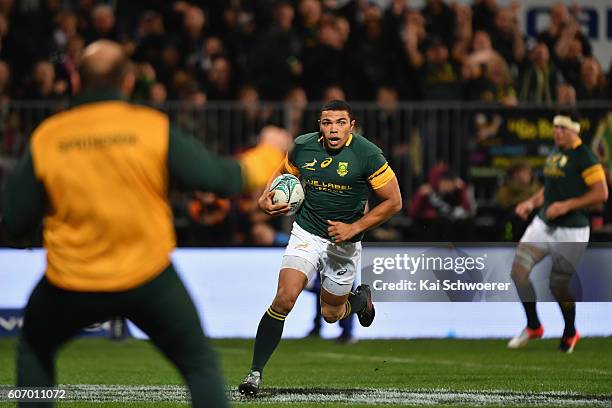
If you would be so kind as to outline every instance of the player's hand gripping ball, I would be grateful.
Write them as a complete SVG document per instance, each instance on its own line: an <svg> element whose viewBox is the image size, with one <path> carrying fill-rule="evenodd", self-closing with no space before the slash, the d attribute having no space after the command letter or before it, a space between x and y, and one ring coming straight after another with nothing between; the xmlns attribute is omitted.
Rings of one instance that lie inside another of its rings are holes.
<svg viewBox="0 0 612 408"><path fill-rule="evenodd" d="M273 180L270 187L270 191L275 193L272 200L274 204L281 203L287 203L290 207L290 211L284 215L288 215L287 216L295 214L301 206L304 200L304 190L298 178L290 174L282 174Z"/></svg>

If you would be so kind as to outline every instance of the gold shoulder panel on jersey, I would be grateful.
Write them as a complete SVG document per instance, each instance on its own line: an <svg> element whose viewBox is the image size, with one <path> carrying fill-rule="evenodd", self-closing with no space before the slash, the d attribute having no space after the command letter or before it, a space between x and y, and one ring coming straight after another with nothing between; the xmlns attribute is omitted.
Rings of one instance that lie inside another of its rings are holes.
<svg viewBox="0 0 612 408"><path fill-rule="evenodd" d="M598 163L588 168L581 173L583 179L586 184L590 186L600 181L605 180L605 174L602 165Z"/></svg>
<svg viewBox="0 0 612 408"><path fill-rule="evenodd" d="M371 187L375 190L380 188L385 185L395 177L395 173L388 164L387 162L371 175L367 179Z"/></svg>

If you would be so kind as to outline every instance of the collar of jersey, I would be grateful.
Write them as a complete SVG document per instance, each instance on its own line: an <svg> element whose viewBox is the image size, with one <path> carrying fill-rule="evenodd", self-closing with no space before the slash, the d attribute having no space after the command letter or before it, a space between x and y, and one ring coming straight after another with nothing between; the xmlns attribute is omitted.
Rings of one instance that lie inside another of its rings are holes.
<svg viewBox="0 0 612 408"><path fill-rule="evenodd" d="M582 144L582 140L579 138L572 144L571 149L575 149L581 145Z"/></svg>
<svg viewBox="0 0 612 408"><path fill-rule="evenodd" d="M76 96L73 100L72 105L76 106L88 103L100 102L105 101L116 101L125 99L123 95L117 90L111 90L107 91L89 92L84 92Z"/></svg>

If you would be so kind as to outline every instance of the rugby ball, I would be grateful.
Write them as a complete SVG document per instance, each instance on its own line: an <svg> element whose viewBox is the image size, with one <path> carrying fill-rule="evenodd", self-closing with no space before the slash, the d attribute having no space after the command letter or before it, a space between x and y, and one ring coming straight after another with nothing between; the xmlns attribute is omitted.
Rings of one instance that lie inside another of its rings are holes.
<svg viewBox="0 0 612 408"><path fill-rule="evenodd" d="M291 174L282 174L273 180L270 186L270 191L274 191L273 202L274 204L281 203L288 203L291 209L286 215L289 216L294 214L298 211L304 200L304 191L299 179Z"/></svg>

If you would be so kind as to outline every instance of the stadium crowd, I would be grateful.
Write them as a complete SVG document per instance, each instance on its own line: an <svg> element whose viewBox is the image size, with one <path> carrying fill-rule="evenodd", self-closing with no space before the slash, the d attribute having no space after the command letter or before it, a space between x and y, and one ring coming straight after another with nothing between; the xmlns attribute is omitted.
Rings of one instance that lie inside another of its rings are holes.
<svg viewBox="0 0 612 408"><path fill-rule="evenodd" d="M524 101L549 103L575 97L578 101L610 98L609 81L601 64L592 54L592 48L575 17L579 11L560 2L550 8L550 25L535 38L526 38L518 26L518 3L503 7L494 0L474 0L471 5L449 4L442 0L427 0L421 9L410 8L407 0L392 0L386 9L374 2L358 0L159 1L109 1L79 0L22 2L2 0L0 4L0 90L2 98L47 100L71 95L78 87L78 61L84 45L105 37L120 42L136 63L141 83L136 97L156 103L183 98L198 100L236 100L245 92L255 93L258 99L280 101L289 98L295 87L301 87L309 101L320 101L328 87L342 87L348 100L373 100L386 86L396 90L401 100L473 100L496 101L511 105ZM574 90L558 88L562 84L569 85Z"/></svg>
<svg viewBox="0 0 612 408"><path fill-rule="evenodd" d="M28 135L22 131L25 118L7 108L13 100L63 101L79 90L79 61L85 45L102 38L119 41L133 61L138 80L132 99L161 107L168 101L181 101L202 107L209 101L236 101L244 107L240 120L248 122L257 133L273 119L256 107L260 101L279 101L298 108L285 123L290 137L313 129L303 117L303 105L338 98L354 101L377 101L382 112L399 101L430 101L453 100L480 101L512 106L527 102L551 106L612 98L611 69L593 56L591 44L577 22L578 7L557 3L550 7L550 24L534 38L527 38L518 25L518 3L474 0L469 5L441 0L426 0L422 9L412 8L407 0L376 2L361 0L212 0L188 1L139 0L121 1L70 0L28 1L0 0L0 93L2 140L0 149L3 156L17 157L24 150ZM281 244L288 238L259 214L250 197L232 202L207 193L188 197L174 196L181 244ZM408 204L406 213L418 221L450 216L454 224L469 221L476 212L468 183L438 167L434 180L414 189L416 200ZM424 208L417 200L435 193L441 183L452 190L439 195L441 208ZM379 239L407 239L381 230ZM380 135L370 135L364 120L365 135L374 139Z"/></svg>

